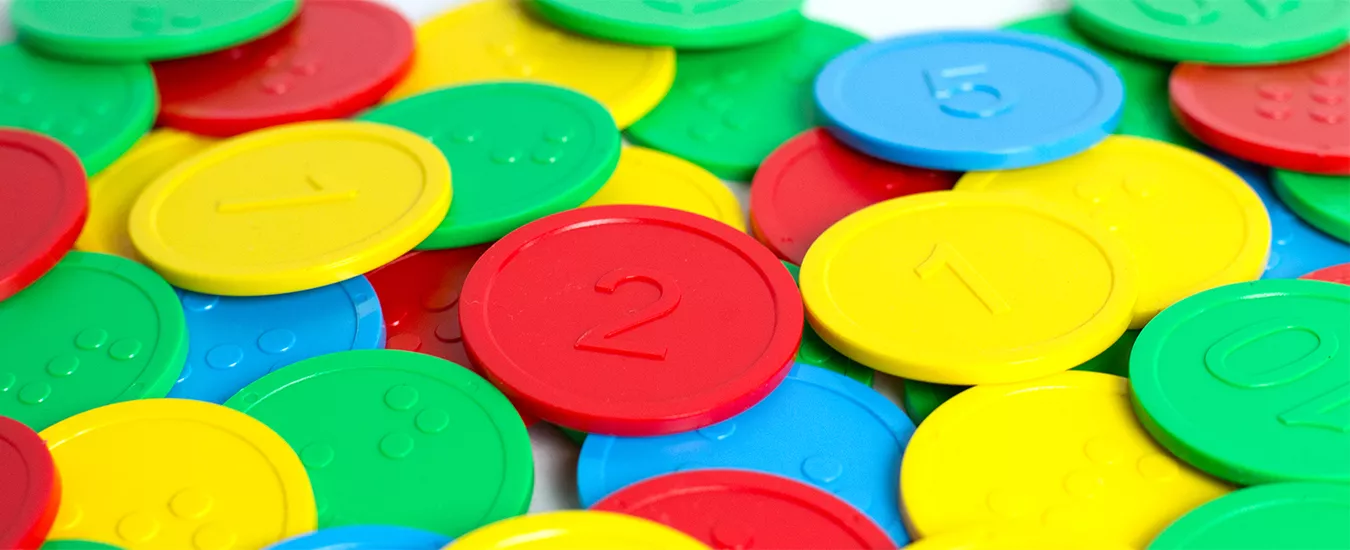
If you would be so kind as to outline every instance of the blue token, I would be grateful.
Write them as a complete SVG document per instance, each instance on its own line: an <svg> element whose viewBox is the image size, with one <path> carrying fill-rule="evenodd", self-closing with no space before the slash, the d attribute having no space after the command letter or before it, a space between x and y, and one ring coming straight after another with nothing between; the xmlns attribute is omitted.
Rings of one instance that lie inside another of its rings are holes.
<svg viewBox="0 0 1350 550"><path fill-rule="evenodd" d="M906 165L957 171L1011 169L1047 163L1084 151L1105 138L1119 124L1125 93L1119 74L1096 55L1056 39L1009 31L951 31L906 36L860 46L835 58L818 76L815 87L817 105L834 135L855 149L882 159Z"/></svg>
<svg viewBox="0 0 1350 550"><path fill-rule="evenodd" d="M285 540L267 548L267 550L439 550L447 545L453 540L449 537L441 534L406 527L390 526L371 526L363 525L331 528L317 531Z"/></svg>
<svg viewBox="0 0 1350 550"><path fill-rule="evenodd" d="M898 497L899 477L902 453L915 429L913 424L896 405L872 389L849 378L826 369L800 363L795 365L784 381L760 403L731 419L694 431L655 437L622 437L590 434L580 452L577 475L580 501L588 507L618 489L641 480L671 472L707 468L739 468L781 475L809 483L832 493L866 513L902 547L909 539L902 525Z"/></svg>
<svg viewBox="0 0 1350 550"><path fill-rule="evenodd" d="M376 293L363 275L342 282L300 292L276 295L243 297L210 295L177 289L186 317L189 339L188 358L181 375L167 396L222 403L243 387L272 371L308 358L341 351L385 348L385 327Z"/></svg>

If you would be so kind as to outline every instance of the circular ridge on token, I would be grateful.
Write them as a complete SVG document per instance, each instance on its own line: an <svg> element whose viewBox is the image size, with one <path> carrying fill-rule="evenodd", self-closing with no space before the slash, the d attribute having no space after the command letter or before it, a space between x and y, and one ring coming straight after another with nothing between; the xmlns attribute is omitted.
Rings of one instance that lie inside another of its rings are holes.
<svg viewBox="0 0 1350 550"><path fill-rule="evenodd" d="M624 146L620 155L617 168L609 179L583 206L615 205L624 204L662 206L695 213L726 223L740 231L746 231L745 217L741 204L729 188L713 174L695 164L670 154L637 146Z"/></svg>
<svg viewBox="0 0 1350 550"><path fill-rule="evenodd" d="M1350 548L1350 532L1344 520L1350 516L1350 486L1343 484L1298 482L1259 485L1239 490L1204 504L1182 516L1171 524L1148 546L1148 550L1174 550L1208 548Z"/></svg>
<svg viewBox="0 0 1350 550"><path fill-rule="evenodd" d="M787 373L800 342L803 317L800 296L792 279L775 257L751 238L725 224L693 213L658 207L625 205L592 207L559 213L525 225L494 244L472 268L461 292L460 319L468 352L498 386L527 412L552 423L589 433L656 435L696 429L729 418L763 399Z"/></svg>
<svg viewBox="0 0 1350 550"><path fill-rule="evenodd" d="M1317 280L1348 285L1350 285L1350 263L1344 263L1312 272L1304 275L1299 278L1306 279Z"/></svg>
<svg viewBox="0 0 1350 550"><path fill-rule="evenodd" d="M679 3L673 11L671 2L615 2L608 0L529 0L529 5L539 14L559 26L572 29L582 34L625 43L674 47L682 50L730 48L767 40L795 29L803 23L802 0L697 0Z"/></svg>
<svg viewBox="0 0 1350 550"><path fill-rule="evenodd" d="M83 168L73 152L58 142L39 134L20 130L0 129L0 218L0 302L10 297L36 281L56 265L71 248L84 226L88 210L88 188Z"/></svg>
<svg viewBox="0 0 1350 550"><path fill-rule="evenodd" d="M613 493L591 506L591 510L610 511L648 519L673 527L717 548L755 547L767 548L887 549L896 547L889 536L869 518L851 505L826 491L786 477L745 470L694 470L667 474L640 481Z"/></svg>
<svg viewBox="0 0 1350 550"><path fill-rule="evenodd" d="M387 525L360 525L324 529L282 541L265 550L440 550L453 540L445 535L406 527Z"/></svg>
<svg viewBox="0 0 1350 550"><path fill-rule="evenodd" d="M35 432L16 420L0 416L0 479L5 490L0 491L0 548L30 550L38 548L45 539L58 511L61 497L61 481L45 442Z"/></svg>
<svg viewBox="0 0 1350 550"><path fill-rule="evenodd" d="M464 536L447 546L445 550L611 550L631 550L638 547L647 550L711 550L696 539L667 526L641 518L611 512L565 510L514 517L486 526Z"/></svg>

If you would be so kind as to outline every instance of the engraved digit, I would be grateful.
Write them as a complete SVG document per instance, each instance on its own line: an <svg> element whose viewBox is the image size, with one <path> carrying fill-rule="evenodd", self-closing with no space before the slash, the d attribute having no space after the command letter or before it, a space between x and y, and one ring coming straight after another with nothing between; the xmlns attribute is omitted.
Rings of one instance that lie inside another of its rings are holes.
<svg viewBox="0 0 1350 550"><path fill-rule="evenodd" d="M1300 0L1245 0L1251 9L1263 18L1269 20L1275 19L1299 7Z"/></svg>
<svg viewBox="0 0 1350 550"><path fill-rule="evenodd" d="M950 244L943 242L937 244L928 258L915 268L915 273L922 279L930 279L946 268L950 270L990 312L996 315L1009 312L1011 308L987 280Z"/></svg>
<svg viewBox="0 0 1350 550"><path fill-rule="evenodd" d="M923 71L932 96L939 102L940 109L947 114L964 118L988 118L1000 115L1011 109L1017 100L1009 91L999 88L990 78L988 65L983 64L970 65ZM991 105L977 109L955 105L951 102L960 94L982 93L993 97L996 101Z"/></svg>
<svg viewBox="0 0 1350 550"><path fill-rule="evenodd" d="M1192 26L1212 23L1219 18L1219 11L1210 0L1132 0L1137 7L1147 16L1160 22L1183 26Z"/></svg>
<svg viewBox="0 0 1350 550"><path fill-rule="evenodd" d="M621 286L629 282L642 281L656 286L660 295L656 301L632 315L597 325L583 333L575 343L575 349L663 361L668 350L664 347L647 347L612 340L613 338L670 315L680 303L682 295L678 285L673 278L658 272L636 268L618 268L602 276L595 285L596 292L612 294Z"/></svg>
<svg viewBox="0 0 1350 550"><path fill-rule="evenodd" d="M238 201L220 201L216 210L220 213L232 213L251 212L271 209L324 204L345 201L355 199L358 195L358 191L354 189L343 191L329 191L319 180L316 176L311 174L306 177L306 182L314 192L290 196L265 199Z"/></svg>
<svg viewBox="0 0 1350 550"><path fill-rule="evenodd" d="M1215 343L1207 350L1204 359L1207 368L1212 375L1224 382L1242 389L1267 388L1286 384L1300 379L1327 364L1339 349L1339 341L1332 332L1285 321L1270 321L1252 325L1234 332ZM1314 350L1288 363L1277 365L1258 371L1241 368L1228 358L1244 346L1285 331L1302 331L1310 334L1318 340L1318 345Z"/></svg>
<svg viewBox="0 0 1350 550"><path fill-rule="evenodd" d="M1342 432L1350 432L1350 381L1283 413L1277 416L1281 423L1287 426L1303 426L1327 429Z"/></svg>

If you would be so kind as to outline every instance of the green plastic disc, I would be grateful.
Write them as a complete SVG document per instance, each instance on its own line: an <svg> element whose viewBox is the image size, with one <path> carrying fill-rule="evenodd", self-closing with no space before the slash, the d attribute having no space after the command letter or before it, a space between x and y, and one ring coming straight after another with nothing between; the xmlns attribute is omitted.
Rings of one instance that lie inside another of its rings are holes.
<svg viewBox="0 0 1350 550"><path fill-rule="evenodd" d="M807 322L804 327L800 346L795 361L825 368L844 375L868 386L873 386L875 371L856 362L843 355L827 344ZM795 281L799 281L800 267L785 261L782 264L788 269Z"/></svg>
<svg viewBox="0 0 1350 550"><path fill-rule="evenodd" d="M1281 200L1302 219L1317 228L1345 242L1350 242L1350 177L1306 174L1281 170L1274 170L1274 187Z"/></svg>
<svg viewBox="0 0 1350 550"><path fill-rule="evenodd" d="M1316 56L1338 48L1350 37L1350 0L1074 0L1072 13L1079 28L1094 38L1115 48L1153 58L1216 64L1272 64Z"/></svg>
<svg viewBox="0 0 1350 550"><path fill-rule="evenodd" d="M19 41L26 46L47 54L71 59L104 62L146 61L179 58L215 51L256 39L282 26L296 15L300 2L294 0L15 0L11 8L11 16Z"/></svg>
<svg viewBox="0 0 1350 550"><path fill-rule="evenodd" d="M622 139L612 117L603 106L585 95L563 88L540 84L511 82L457 86L433 91L376 108L358 118L400 127L426 137L441 149L453 169L454 197L449 212L438 228L417 249L446 249L490 242L535 219L579 206L597 192L612 175L618 163Z"/></svg>
<svg viewBox="0 0 1350 550"><path fill-rule="evenodd" d="M1181 127L1170 111L1169 79L1173 63L1140 57L1112 49L1093 42L1072 26L1067 14L1060 13L1036 17L1011 24L1007 29L1052 37L1083 47L1096 54L1113 66L1123 81L1126 91L1121 121L1114 133L1143 137L1172 143L1190 148L1197 148L1201 145Z"/></svg>
<svg viewBox="0 0 1350 550"><path fill-rule="evenodd" d="M99 542L80 540L67 539L65 540L49 540L43 543L39 550L123 550L119 547Z"/></svg>
<svg viewBox="0 0 1350 550"><path fill-rule="evenodd" d="M670 46L680 49L702 49L735 47L768 40L791 31L805 21L801 11L804 0L655 0L633 1L595 0L530 0L536 12L553 23L580 33L617 42L657 46Z"/></svg>
<svg viewBox="0 0 1350 550"><path fill-rule="evenodd" d="M1234 492L1209 502L1193 510L1171 524L1149 545L1148 550L1261 550L1272 549L1329 550L1350 548L1350 486L1338 484L1306 483L1285 483L1251 487Z"/></svg>
<svg viewBox="0 0 1350 550"><path fill-rule="evenodd" d="M628 129L628 137L638 144L663 151L693 162L724 179L749 182L758 166L777 147L795 135L816 125L812 88L815 77L825 63L844 51L865 42L864 38L850 31L810 20L797 30L776 39L741 48L711 51L677 51L677 72L672 90L655 109Z"/></svg>
<svg viewBox="0 0 1350 550"><path fill-rule="evenodd" d="M583 443L588 435L584 432L579 431L560 426L555 426L567 437L579 445Z"/></svg>
<svg viewBox="0 0 1350 550"><path fill-rule="evenodd" d="M1241 484L1299 481L1350 482L1350 349L1350 286L1311 280L1270 279L1224 286L1199 293L1167 308L1143 329L1132 353L1129 375L1136 412L1150 434L1178 457L1211 474Z"/></svg>
<svg viewBox="0 0 1350 550"><path fill-rule="evenodd" d="M60 141L76 153L88 175L94 175L125 153L152 127L157 111L157 89L151 68L143 63L116 65L85 65L44 58L29 52L17 44L0 45L0 126L18 127L48 135Z"/></svg>
<svg viewBox="0 0 1350 550"><path fill-rule="evenodd" d="M104 405L134 399L164 397L180 375L187 356L187 331L183 311L172 287L149 268L118 256L72 251L49 272L27 288L0 303L0 349L6 350L5 360L0 363L0 416L12 417L38 432L68 417Z"/></svg>
<svg viewBox="0 0 1350 550"><path fill-rule="evenodd" d="M392 525L422 529L457 537L487 523L525 513L530 502L534 479L531 449L525 426L513 406L496 388L466 368L433 356L394 350L359 350L319 356L281 368L250 384L223 404L254 417L274 430L296 450L310 477L316 500L319 528L353 525Z"/></svg>

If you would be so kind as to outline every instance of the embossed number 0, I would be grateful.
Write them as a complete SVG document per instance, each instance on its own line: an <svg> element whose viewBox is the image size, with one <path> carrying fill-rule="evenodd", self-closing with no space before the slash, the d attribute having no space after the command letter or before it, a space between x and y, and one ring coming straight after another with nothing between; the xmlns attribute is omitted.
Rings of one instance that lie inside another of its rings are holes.
<svg viewBox="0 0 1350 550"><path fill-rule="evenodd" d="M937 244L929 258L915 268L916 274L922 279L929 279L947 268L981 301L990 312L997 315L1010 311L1010 306L985 278L950 244L943 242Z"/></svg>
<svg viewBox="0 0 1350 550"><path fill-rule="evenodd" d="M989 70L986 64L974 64L970 65L930 70L924 72L931 94L938 102L942 111L951 115L964 118L991 118L1007 111L1017 102L1009 90L999 88L988 75ZM995 99L994 103L980 108L972 108L956 105L953 101L958 95L980 93L991 96Z"/></svg>
<svg viewBox="0 0 1350 550"><path fill-rule="evenodd" d="M1333 332L1286 321L1268 321L1237 330L1212 345L1206 352L1204 360L1207 368L1213 376L1226 383L1244 389L1270 388L1297 381L1326 366L1337 354L1341 343ZM1301 331L1311 333L1318 341L1317 347L1303 356L1287 363L1255 372L1240 368L1228 358L1241 348L1258 340L1287 331ZM1279 414L1278 421L1289 426L1308 426L1344 432L1350 431L1350 381L1320 394L1312 396L1306 401Z"/></svg>
<svg viewBox="0 0 1350 550"><path fill-rule="evenodd" d="M644 346L613 340L617 336L670 315L681 301L681 291L674 279L662 273L638 268L618 268L602 276L595 285L596 293L613 294L620 286L633 281L642 281L656 286L660 295L656 301L631 315L594 326L579 337L574 347L579 350L599 352L648 359L663 360L667 352L666 347Z"/></svg>

